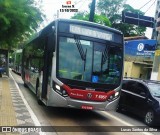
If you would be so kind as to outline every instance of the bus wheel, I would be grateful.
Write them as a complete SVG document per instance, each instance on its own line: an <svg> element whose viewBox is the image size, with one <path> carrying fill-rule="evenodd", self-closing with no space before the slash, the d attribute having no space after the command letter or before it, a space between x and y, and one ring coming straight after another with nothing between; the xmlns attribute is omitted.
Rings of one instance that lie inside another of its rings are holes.
<svg viewBox="0 0 160 135"><path fill-rule="evenodd" d="M43 105L43 104L40 98L40 88L38 87L36 87L36 90L37 102L39 105Z"/></svg>
<svg viewBox="0 0 160 135"><path fill-rule="evenodd" d="M24 87L27 88L28 87L26 83L24 81Z"/></svg>
<svg viewBox="0 0 160 135"><path fill-rule="evenodd" d="M116 112L121 112L122 110L121 106L119 105L117 105Z"/></svg>

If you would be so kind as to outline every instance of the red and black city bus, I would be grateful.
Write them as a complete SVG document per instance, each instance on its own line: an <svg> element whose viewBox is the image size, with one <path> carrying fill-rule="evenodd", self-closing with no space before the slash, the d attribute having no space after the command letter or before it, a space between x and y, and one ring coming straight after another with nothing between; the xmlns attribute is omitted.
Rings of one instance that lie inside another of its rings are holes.
<svg viewBox="0 0 160 135"><path fill-rule="evenodd" d="M76 20L68 19L57 19L51 23L47 26L26 44L23 49L22 56L22 78L24 82L24 85L29 87L37 96L38 102L43 102L46 106L50 106L67 107L85 109L102 110L106 110L115 109L119 99L120 92L122 79L123 65L123 54L124 50L123 41L123 34L119 31L115 29L104 26L98 24L85 21Z"/></svg>

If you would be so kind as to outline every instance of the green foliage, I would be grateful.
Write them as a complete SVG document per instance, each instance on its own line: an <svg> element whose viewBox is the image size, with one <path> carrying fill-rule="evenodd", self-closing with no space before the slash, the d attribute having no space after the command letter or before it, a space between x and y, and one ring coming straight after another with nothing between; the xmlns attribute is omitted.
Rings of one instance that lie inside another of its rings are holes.
<svg viewBox="0 0 160 135"><path fill-rule="evenodd" d="M88 13L86 12L79 12L75 14L73 14L75 15L71 17L71 19L75 19L88 21L89 19Z"/></svg>
<svg viewBox="0 0 160 135"><path fill-rule="evenodd" d="M99 15L95 14L94 17L94 22L107 26L110 26L111 28L111 23L109 19L104 15ZM89 16L89 15L88 14L88 16Z"/></svg>
<svg viewBox="0 0 160 135"><path fill-rule="evenodd" d="M128 12L143 14L141 15L145 14L139 10L135 9L129 5L128 4L124 4L124 2L127 0L99 0L97 4L98 11L102 13L100 14L103 14L108 17L111 22L113 28L114 28L118 29L124 33L124 36L131 36L144 35L144 33L146 29L145 27L141 27L134 25L121 22L122 14L122 9Z"/></svg>
<svg viewBox="0 0 160 135"><path fill-rule="evenodd" d="M120 10L122 9L123 5L123 3L127 0L99 0L97 3L97 10L103 14L108 17L112 24L118 21L119 21L120 17L119 14L121 14Z"/></svg>
<svg viewBox="0 0 160 135"><path fill-rule="evenodd" d="M94 17L94 22L97 23L107 26L111 26L111 24L109 20L106 16L102 15L95 14ZM89 13L85 12L79 12L75 14L72 18L73 19L77 19L82 20L89 21Z"/></svg>
<svg viewBox="0 0 160 135"><path fill-rule="evenodd" d="M0 36L0 42L1 48L6 48L11 49L17 46L17 44L18 44L27 38L27 36L34 32L35 32L36 28L38 28L39 24L43 21L42 16L43 16L38 5L32 0L0 0L0 29L1 27Z"/></svg>

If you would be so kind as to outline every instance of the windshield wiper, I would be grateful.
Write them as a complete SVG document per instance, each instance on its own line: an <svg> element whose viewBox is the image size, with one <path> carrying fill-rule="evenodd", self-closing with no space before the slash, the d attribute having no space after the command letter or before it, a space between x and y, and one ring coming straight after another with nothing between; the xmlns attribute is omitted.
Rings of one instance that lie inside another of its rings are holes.
<svg viewBox="0 0 160 135"><path fill-rule="evenodd" d="M108 47L107 45L103 53L102 54L102 65L105 64L105 63L108 58Z"/></svg>
<svg viewBox="0 0 160 135"><path fill-rule="evenodd" d="M103 65L105 64L109 56L108 57L109 53L109 46L106 45L105 49L102 53L101 66L101 73L102 71ZM107 68L108 70L109 67L109 63Z"/></svg>
<svg viewBox="0 0 160 135"><path fill-rule="evenodd" d="M86 59L86 54L85 54L82 46L78 36L76 35L75 34L74 38L78 49L81 57L81 59L85 61Z"/></svg>
<svg viewBox="0 0 160 135"><path fill-rule="evenodd" d="M83 48L79 39L79 36L78 35L74 35L74 38L79 52L82 60L84 61L84 70L85 72L86 60L87 48L85 52L84 52Z"/></svg>

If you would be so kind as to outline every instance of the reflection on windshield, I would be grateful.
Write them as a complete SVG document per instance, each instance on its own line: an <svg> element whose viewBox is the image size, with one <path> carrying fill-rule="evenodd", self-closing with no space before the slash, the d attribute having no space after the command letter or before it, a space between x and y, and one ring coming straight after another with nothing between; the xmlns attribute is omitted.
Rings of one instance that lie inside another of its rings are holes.
<svg viewBox="0 0 160 135"><path fill-rule="evenodd" d="M112 84L119 83L121 78L120 75L121 75L122 65L122 51L119 47L113 46L109 44L105 44L84 40L78 39L81 44L81 49L86 50L87 50L86 57L85 55L86 59L85 61L83 60L80 52L79 51L74 38L60 37L59 44L59 50L58 71L58 77L63 78L77 80L85 81L89 82L100 83ZM85 65L85 69L84 71L84 67Z"/></svg>
<svg viewBox="0 0 160 135"><path fill-rule="evenodd" d="M151 94L156 97L160 97L160 84L151 84L147 85L149 86Z"/></svg>

